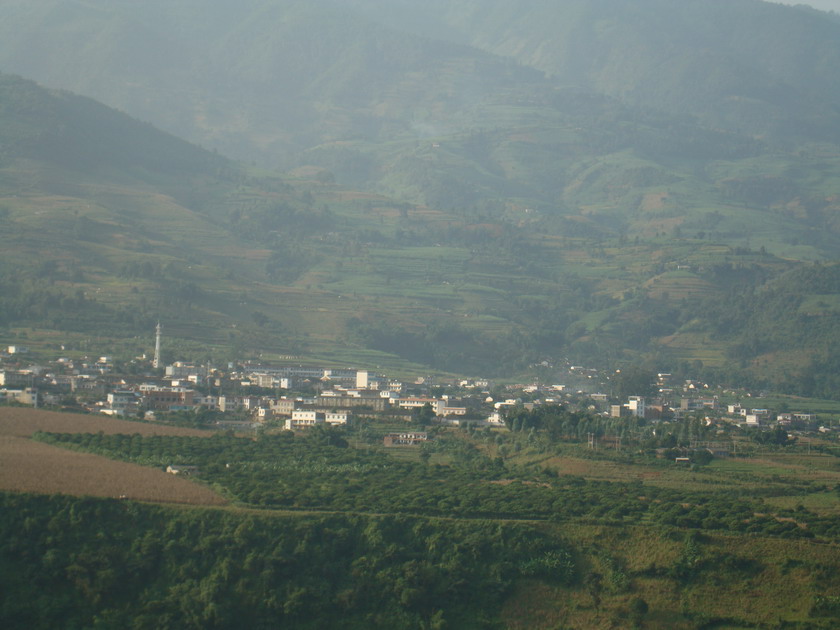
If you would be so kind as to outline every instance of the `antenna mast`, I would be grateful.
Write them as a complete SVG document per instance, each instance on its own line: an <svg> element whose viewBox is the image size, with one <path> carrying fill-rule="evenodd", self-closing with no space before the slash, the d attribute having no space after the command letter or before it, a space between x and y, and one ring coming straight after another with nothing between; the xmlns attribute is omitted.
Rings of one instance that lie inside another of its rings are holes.
<svg viewBox="0 0 840 630"><path fill-rule="evenodd" d="M160 360L161 338L161 332L162 328L160 322L158 322L156 328L155 355L154 353L153 368L157 370L160 366Z"/></svg>

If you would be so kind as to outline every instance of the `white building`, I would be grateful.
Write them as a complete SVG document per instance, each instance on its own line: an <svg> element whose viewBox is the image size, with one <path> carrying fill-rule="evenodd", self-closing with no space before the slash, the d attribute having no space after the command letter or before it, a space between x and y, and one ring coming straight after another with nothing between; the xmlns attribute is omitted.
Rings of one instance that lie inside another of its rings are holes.
<svg viewBox="0 0 840 630"><path fill-rule="evenodd" d="M485 424L492 426L502 427L505 426L504 420L502 414L497 411L493 411L485 420Z"/></svg>
<svg viewBox="0 0 840 630"><path fill-rule="evenodd" d="M395 402L400 408L408 409L421 408L428 404L435 410L439 404L443 402L433 398L401 398L391 402Z"/></svg>
<svg viewBox="0 0 840 630"><path fill-rule="evenodd" d="M758 414L750 413L745 414L745 421L748 426L760 426L764 417Z"/></svg>
<svg viewBox="0 0 840 630"><path fill-rule="evenodd" d="M350 418L350 413L347 411L329 411L324 413L325 423L332 425L348 425Z"/></svg>
<svg viewBox="0 0 840 630"><path fill-rule="evenodd" d="M117 390L107 394L107 408L112 414L123 415L127 413L136 412L139 408L140 398L138 394L133 391L127 390Z"/></svg>
<svg viewBox="0 0 840 630"><path fill-rule="evenodd" d="M632 415L636 417L645 417L646 407L645 399L643 397L635 396L630 396L626 406Z"/></svg>
<svg viewBox="0 0 840 630"><path fill-rule="evenodd" d="M369 386L370 376L368 371L361 370L356 372L356 389L367 389Z"/></svg>
<svg viewBox="0 0 840 630"><path fill-rule="evenodd" d="M25 405L37 406L39 398L37 390L33 388L26 388L24 389L0 389L0 402L16 402Z"/></svg>
<svg viewBox="0 0 840 630"><path fill-rule="evenodd" d="M307 428L326 423L326 414L322 411L297 409L292 412L292 417L286 420L285 425L285 430L293 430Z"/></svg>
<svg viewBox="0 0 840 630"><path fill-rule="evenodd" d="M441 404L445 401L441 401L437 406L435 410L437 416L445 417L460 416L465 416L467 412L467 407L458 407Z"/></svg>

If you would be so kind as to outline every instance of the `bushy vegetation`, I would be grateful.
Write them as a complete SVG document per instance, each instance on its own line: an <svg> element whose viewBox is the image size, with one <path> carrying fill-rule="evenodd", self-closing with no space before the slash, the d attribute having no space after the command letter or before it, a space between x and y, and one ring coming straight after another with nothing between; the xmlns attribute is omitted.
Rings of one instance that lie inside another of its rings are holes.
<svg viewBox="0 0 840 630"><path fill-rule="evenodd" d="M236 502L230 509L164 508L116 500L0 495L1 622L9 628L71 627L198 628L256 627L443 628L556 627L558 617L581 627L597 626L612 617L650 628L695 629L714 623L750 628L782 619L793 627L830 628L836 621L837 576L832 569L840 532L834 514L774 507L770 501L831 489L785 476L764 487L751 476L726 473L702 490L687 476L682 485L600 480L557 474L548 464L568 438L552 438L552 419L564 416L558 409L535 425L511 433L443 432L423 448L433 457L403 457L364 440L366 431L354 436L335 429L314 431L305 436L263 435L256 438L37 433L42 442L160 467L168 463L196 465L195 479L223 491ZM620 477L632 476L640 464L648 471L675 469L675 463L592 451L593 463L621 462ZM751 607L737 607L729 598L759 582ZM504 453L524 440L528 444L516 458Z"/></svg>
<svg viewBox="0 0 840 630"><path fill-rule="evenodd" d="M790 493L791 485L760 492L753 487L722 489L711 495L671 490L634 483L596 482L573 476L558 476L549 470L508 468L501 457L491 459L465 440L445 437L429 447L452 459L451 465L395 460L379 449L351 449L334 429L297 438L290 434L266 435L254 439L220 435L208 438L126 435L37 433L36 440L162 468L170 464L198 465L200 479L242 505L278 509L310 510L515 519L530 519L559 522L583 518L615 523L631 523L643 520L688 529L751 532L791 538L822 537L833 540L840 537L840 526L833 520L804 510L799 512L771 509L755 496Z"/></svg>
<svg viewBox="0 0 840 630"><path fill-rule="evenodd" d="M93 628L263 628L281 626L292 628L490 628L513 579L533 574L562 585L575 581L577 571L568 545L549 537L530 525L421 519L395 516L268 516L207 510L172 510L119 501L0 494L0 581L3 585L0 618L4 628L88 627Z"/></svg>

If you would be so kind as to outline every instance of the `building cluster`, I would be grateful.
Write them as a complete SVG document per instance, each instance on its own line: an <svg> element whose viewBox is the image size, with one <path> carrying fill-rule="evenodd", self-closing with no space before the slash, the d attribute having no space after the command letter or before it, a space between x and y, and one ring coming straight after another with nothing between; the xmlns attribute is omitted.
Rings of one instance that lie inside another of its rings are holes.
<svg viewBox="0 0 840 630"><path fill-rule="evenodd" d="M267 424L297 431L320 425L349 425L355 416L399 418L456 425L466 422L493 427L503 427L506 410L521 404L527 408L549 404L575 405L612 418L633 417L653 422L703 414L707 420L724 421L746 427L770 428L776 426L813 430L819 425L814 414L794 412L772 413L766 409L752 409L738 404L722 405L706 384L688 380L672 386L670 374L658 375L658 392L652 396L632 396L615 405L607 394L571 389L562 385L528 384L495 387L489 381L464 379L437 381L427 378L408 383L363 370L309 366L273 366L249 361L223 370L185 362L175 362L151 373L148 361L133 363L134 369L118 368L110 356L79 360L60 358L42 365L27 361L27 348L11 345L5 353L0 352L0 401L38 406L73 407L119 417L160 419L174 413L207 410L215 413L212 420L223 427L238 428ZM568 376L585 386L592 383L597 371L579 366L568 366Z"/></svg>
<svg viewBox="0 0 840 630"><path fill-rule="evenodd" d="M649 399L638 396L630 396L623 404L612 404L609 408L609 416L616 418L629 416L643 418L649 421L668 420L678 420L684 417L702 415L709 424L713 422L724 422L744 428L766 428L779 427L801 430L813 430L817 428L824 433L832 429L825 427L819 427L819 420L815 414L802 412L783 412L775 413L765 408L751 408L740 403L728 404L721 404L719 396L709 394L708 386L689 380L685 381L682 387L667 386L668 374L659 374L659 394ZM595 394L590 397L599 403L605 403L609 398L603 394Z"/></svg>
<svg viewBox="0 0 840 630"><path fill-rule="evenodd" d="M119 417L152 419L176 412L203 410L217 411L236 420L220 420L220 424L236 425L266 423L280 424L291 431L319 425L348 425L354 414L403 416L410 419L422 411L425 419L456 424L471 411L466 404L447 395L432 396L424 379L410 385L363 370L300 366L267 366L250 362L224 371L184 362L176 362L163 368L163 376L117 374L110 356L92 360L76 361L60 359L47 365L30 365L0 370L0 402L13 402L36 406L65 406L76 403L87 411ZM488 382L460 381L459 385L466 390L487 386ZM288 392L306 392L294 396Z"/></svg>

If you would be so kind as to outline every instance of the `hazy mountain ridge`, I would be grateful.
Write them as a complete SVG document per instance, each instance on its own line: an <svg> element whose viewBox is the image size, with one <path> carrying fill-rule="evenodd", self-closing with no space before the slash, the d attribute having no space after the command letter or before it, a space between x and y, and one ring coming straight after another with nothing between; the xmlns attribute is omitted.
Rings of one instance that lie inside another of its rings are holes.
<svg viewBox="0 0 840 630"><path fill-rule="evenodd" d="M402 134L410 128L401 109L409 102L414 110L426 107L451 113L456 105L449 100L475 90L487 95L499 82L494 77L511 64L464 46L400 34L342 11L315 3L259 1L207 6L201 2L153 3L131 6L100 2L77 3L58 0L40 3L41 11L4 6L5 44L0 50L0 66L51 85L80 91L188 138L241 158L259 157L271 162L289 158L289 152L326 141L361 136L377 140L382 125L391 126L384 135ZM408 90L396 104L398 116L386 102L407 76L423 88ZM28 55L33 39L43 54ZM427 89L439 79L446 81L440 89Z"/></svg>
<svg viewBox="0 0 840 630"><path fill-rule="evenodd" d="M408 29L420 24L422 31L461 41L548 73L557 83L576 85L615 96L628 104L693 115L706 122L736 130L786 137L802 134L806 137L835 132L840 98L836 71L840 60L840 24L829 15L801 7L790 7L751 0L723 1L645 0L628 4L615 0L513 3L494 0L474 0L456 3L442 0L411 7L411 3L358 0L353 4L393 25ZM791 121L801 128L829 115L831 121L810 130L791 129ZM402 12L422 13L422 19L403 20Z"/></svg>
<svg viewBox="0 0 840 630"><path fill-rule="evenodd" d="M311 162L330 169L346 185L371 189L419 203L461 205L508 197L529 199L526 203L568 204L553 185L569 165L568 143L539 147L533 157L511 145L509 137L570 135L583 127L589 156L629 148L647 155L655 144L657 160L685 149L684 133L694 137L726 128L746 145L757 133L767 137L768 148L791 147L806 139L831 140L836 136L839 97L834 60L840 60L840 30L825 14L750 0L708 3L649 0L629 5L612 1L516 4L479 0L456 4L442 0L421 5L373 0L307 3L271 0L216 4L210 9L197 2L126 4L43 0L35 5L14 1L1 8L0 64L32 78L89 94L191 140L237 157L290 167ZM582 113L561 102L568 91L616 99ZM447 139L449 154L444 160L430 159L417 144ZM458 145L475 145L478 136L482 147L478 152ZM42 53L28 54L34 41Z"/></svg>
<svg viewBox="0 0 840 630"><path fill-rule="evenodd" d="M56 48L67 48L66 80L117 86L112 94L209 140L229 138L231 146L293 166L294 188L273 175L254 174L82 98L51 94L20 79L20 94L30 94L36 107L7 100L0 127L10 139L1 176L7 221L6 277L16 300L6 312L9 325L26 319L61 328L56 303L109 287L109 304L75 303L126 334L167 313L166 327L176 336L212 345L223 355L262 350L357 360L358 356L473 373L510 373L561 355L614 363L641 359L663 366L701 358L709 365L731 367L730 348L743 351L738 370L791 385L832 339L828 328L815 329L781 374L772 375L767 357L789 346L751 343L749 329L723 330L714 303L730 299L734 281L755 291L801 261L834 260L840 245L837 188L840 152L830 141L800 143L791 135L756 136L701 124L696 116L638 107L588 89L565 87L516 61L430 38L427 27L413 37L333 5L255 1L220 14L199 10L197 3L107 4L102 1L11 3L0 10L36 29L55 30ZM145 74L150 63L111 65L93 39L84 51L70 45L86 29L102 33L109 46L121 44L124 32L135 31L135 45L153 30L151 57L182 51L161 75ZM26 41L4 21L0 60ZM44 267L29 270L22 261L48 250ZM58 143L69 148L50 155L34 139ZM486 18L504 31L504 5ZM594 7L573 4L582 19L591 20ZM792 297L806 305L834 301L802 295ZM764 301L737 303L749 314ZM63 118L54 114L58 102L70 103ZM21 277L34 279L38 292L24 286ZM478 3L461 6L467 17ZM82 267L74 276L68 259Z"/></svg>
<svg viewBox="0 0 840 630"><path fill-rule="evenodd" d="M171 135L162 132L148 124L133 120L91 99L66 92L47 91L26 80L8 75L0 75L0 145L7 156L33 158L75 169L92 169L104 167L133 167L170 175L208 173L231 164L226 159L212 154Z"/></svg>

